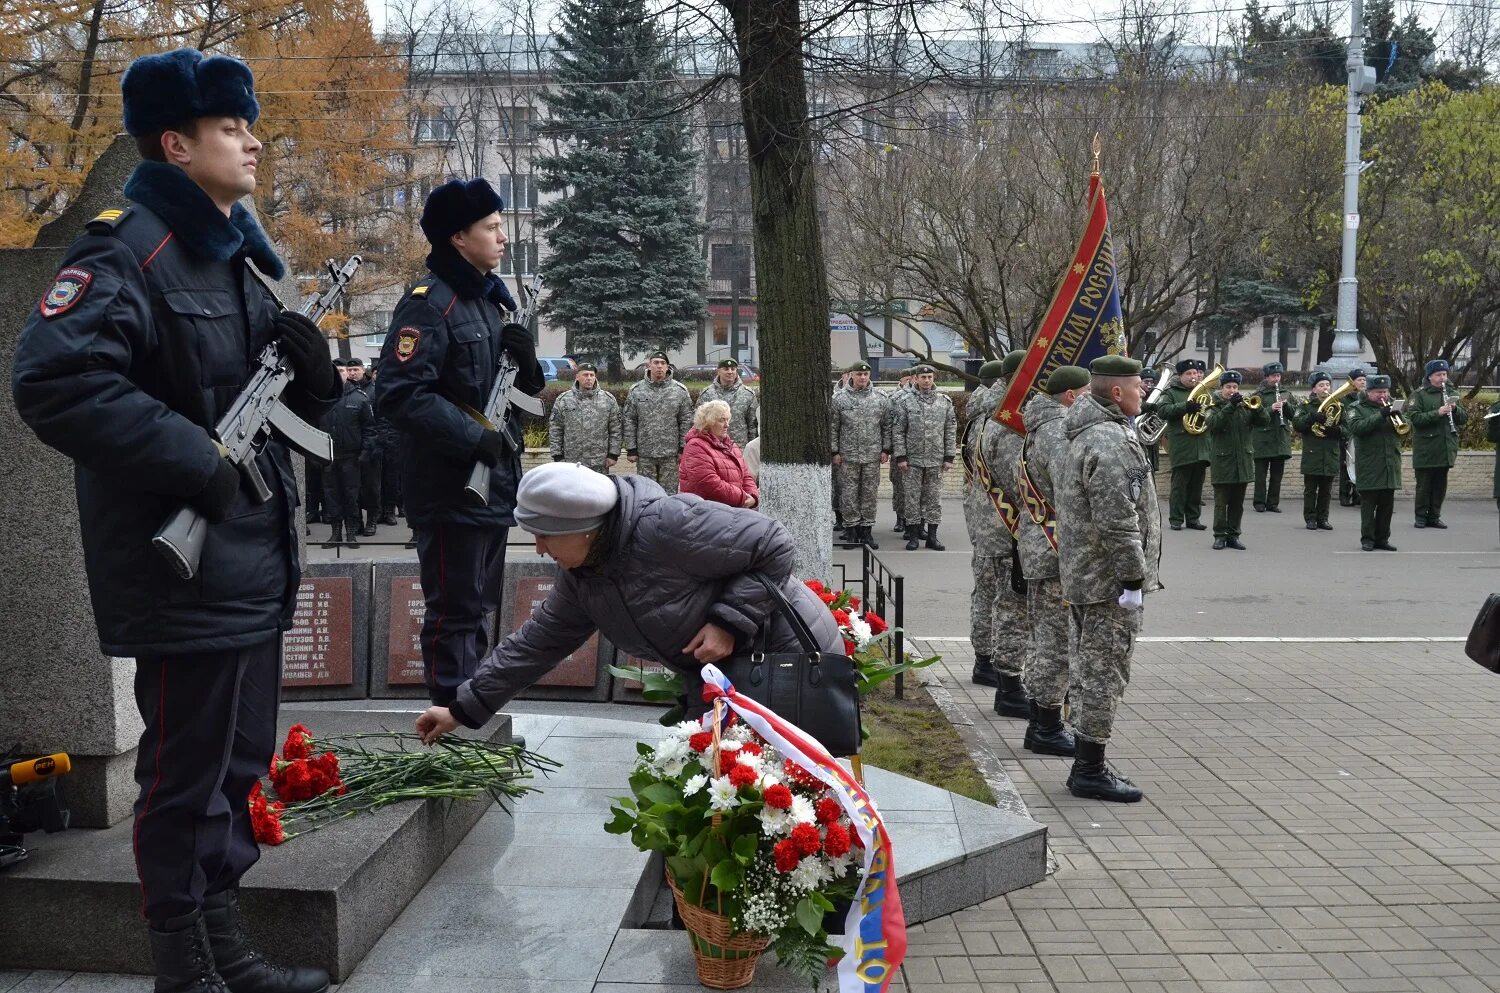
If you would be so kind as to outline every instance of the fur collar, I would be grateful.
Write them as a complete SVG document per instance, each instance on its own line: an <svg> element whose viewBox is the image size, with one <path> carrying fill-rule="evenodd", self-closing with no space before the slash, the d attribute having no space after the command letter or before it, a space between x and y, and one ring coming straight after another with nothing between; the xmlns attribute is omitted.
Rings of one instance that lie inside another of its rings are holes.
<svg viewBox="0 0 1500 993"><path fill-rule="evenodd" d="M451 287L458 296L467 300L485 299L502 309L513 312L517 309L515 301L502 281L492 273L482 274L449 244L433 247L426 260L427 268Z"/></svg>
<svg viewBox="0 0 1500 993"><path fill-rule="evenodd" d="M225 262L242 252L265 275L274 280L282 279L287 271L259 224L242 204L236 202L227 218L203 190L179 168L165 163L147 161L137 166L124 188L124 196L156 213L193 254L217 262Z"/></svg>

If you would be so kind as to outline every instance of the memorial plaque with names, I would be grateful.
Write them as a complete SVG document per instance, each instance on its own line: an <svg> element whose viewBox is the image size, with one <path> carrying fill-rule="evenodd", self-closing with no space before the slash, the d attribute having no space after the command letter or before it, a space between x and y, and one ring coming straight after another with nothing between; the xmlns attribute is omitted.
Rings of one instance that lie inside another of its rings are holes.
<svg viewBox="0 0 1500 993"><path fill-rule="evenodd" d="M426 606L418 576L398 576L391 579L390 614L388 651L388 685L423 685L425 681L420 640L420 633Z"/></svg>
<svg viewBox="0 0 1500 993"><path fill-rule="evenodd" d="M354 676L353 608L354 604L353 579L348 577L316 577L304 576L299 587L292 628L284 636L283 687L292 688L352 685Z"/></svg>
<svg viewBox="0 0 1500 993"><path fill-rule="evenodd" d="M534 684L538 686L579 687L594 687L599 681L599 636L596 631L587 642ZM555 577L524 576L517 578L510 629L514 631L531 616L555 586Z"/></svg>

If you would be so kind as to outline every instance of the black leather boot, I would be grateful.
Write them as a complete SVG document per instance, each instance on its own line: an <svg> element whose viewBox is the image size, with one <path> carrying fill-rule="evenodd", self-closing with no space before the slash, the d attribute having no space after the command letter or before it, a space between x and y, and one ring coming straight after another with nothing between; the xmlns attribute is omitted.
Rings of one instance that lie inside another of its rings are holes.
<svg viewBox="0 0 1500 993"><path fill-rule="evenodd" d="M346 548L359 548L360 544L358 540L360 529L358 521L353 521L348 524L346 538L344 543Z"/></svg>
<svg viewBox="0 0 1500 993"><path fill-rule="evenodd" d="M878 550L880 546L872 531L872 526L863 526L861 529L863 543L867 545L873 550Z"/></svg>
<svg viewBox="0 0 1500 993"><path fill-rule="evenodd" d="M332 549L338 547L343 541L343 528L341 524L335 523L331 525L331 534L328 540L323 543L321 547L325 549Z"/></svg>
<svg viewBox="0 0 1500 993"><path fill-rule="evenodd" d="M908 529L904 518L898 516L895 527L893 528L893 532L899 534L903 533Z"/></svg>
<svg viewBox="0 0 1500 993"><path fill-rule="evenodd" d="M937 525L931 523L927 528L925 546L928 550L945 551L945 546L938 540L937 529Z"/></svg>
<svg viewBox="0 0 1500 993"><path fill-rule="evenodd" d="M1079 738L1076 742L1075 760L1066 785L1074 796L1086 799L1096 799L1114 802L1131 803L1141 801L1143 794L1130 780L1114 772L1105 762L1106 745Z"/></svg>
<svg viewBox="0 0 1500 993"><path fill-rule="evenodd" d="M359 536L370 537L376 535L376 524L374 512L366 512L362 515L363 525L358 532Z"/></svg>
<svg viewBox="0 0 1500 993"><path fill-rule="evenodd" d="M251 948L242 928L236 890L232 889L204 899L203 917L215 966L230 993L325 993L329 987L329 975L321 969L281 966L268 963L259 952Z"/></svg>
<svg viewBox="0 0 1500 993"><path fill-rule="evenodd" d="M383 510L377 521L378 524L388 526L396 526L398 522L395 515L393 508L388 508Z"/></svg>
<svg viewBox="0 0 1500 993"><path fill-rule="evenodd" d="M1026 750L1043 755L1075 756L1075 739L1073 733L1065 726L1061 714L1061 707L1042 707L1030 701L1030 719L1022 744Z"/></svg>
<svg viewBox="0 0 1500 993"><path fill-rule="evenodd" d="M840 542L846 544L859 544L859 539L858 534L860 529L854 526L850 526L843 529L839 537Z"/></svg>
<svg viewBox="0 0 1500 993"><path fill-rule="evenodd" d="M993 711L999 716L1027 719L1030 715L1027 698L1019 676L1000 672L998 676L998 683L993 704Z"/></svg>
<svg viewBox="0 0 1500 993"><path fill-rule="evenodd" d="M905 550L911 551L919 548L921 541L921 536L922 530L921 525L908 525L905 530L906 543L905 544Z"/></svg>
<svg viewBox="0 0 1500 993"><path fill-rule="evenodd" d="M156 977L154 993L224 993L226 988L223 979L216 971L203 918L195 914L188 925L181 929L167 931L149 930L149 939Z"/></svg>
<svg viewBox="0 0 1500 993"><path fill-rule="evenodd" d="M971 679L973 684L990 687L998 687L1000 677L992 662L991 656L984 654L976 654Z"/></svg>

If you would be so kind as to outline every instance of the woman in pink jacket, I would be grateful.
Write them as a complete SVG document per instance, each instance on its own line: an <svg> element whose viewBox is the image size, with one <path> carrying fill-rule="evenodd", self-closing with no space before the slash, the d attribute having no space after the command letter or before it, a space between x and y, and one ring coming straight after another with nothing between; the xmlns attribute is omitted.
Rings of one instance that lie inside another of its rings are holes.
<svg viewBox="0 0 1500 993"><path fill-rule="evenodd" d="M697 407L694 417L694 426L688 433L680 464L679 492L695 494L705 499L737 507L752 508L758 506L759 496L757 484L748 469L737 445L729 435L730 409L726 402L714 400Z"/></svg>

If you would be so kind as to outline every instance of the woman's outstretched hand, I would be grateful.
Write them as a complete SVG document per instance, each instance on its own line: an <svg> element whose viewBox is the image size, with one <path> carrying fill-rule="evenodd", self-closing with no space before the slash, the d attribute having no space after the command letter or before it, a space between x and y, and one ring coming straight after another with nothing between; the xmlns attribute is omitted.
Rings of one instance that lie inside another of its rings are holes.
<svg viewBox="0 0 1500 993"><path fill-rule="evenodd" d="M424 744L431 745L442 735L457 728L460 724L446 707L434 706L427 709L416 721L416 730Z"/></svg>

